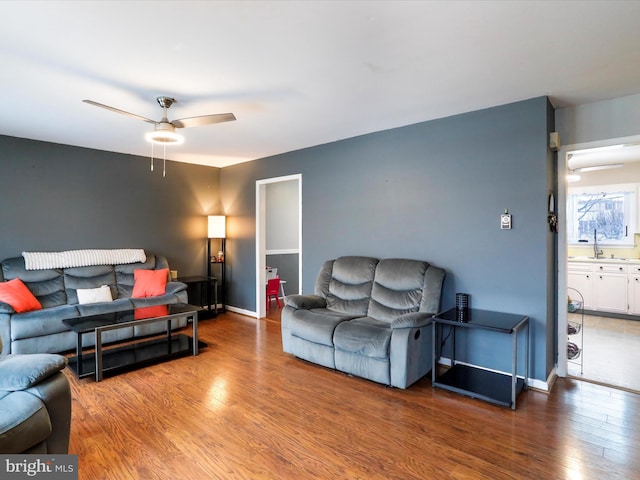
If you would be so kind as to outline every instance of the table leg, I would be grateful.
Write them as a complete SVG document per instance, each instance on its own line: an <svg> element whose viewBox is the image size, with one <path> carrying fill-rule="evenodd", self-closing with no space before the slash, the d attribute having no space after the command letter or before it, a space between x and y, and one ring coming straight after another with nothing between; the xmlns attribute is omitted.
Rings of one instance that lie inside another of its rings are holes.
<svg viewBox="0 0 640 480"><path fill-rule="evenodd" d="M171 319L167 320L166 328L167 330L167 343L168 353L171 353L172 348L171 335Z"/></svg>
<svg viewBox="0 0 640 480"><path fill-rule="evenodd" d="M96 328L95 331L95 381L99 382L103 379L102 364L102 332L100 328Z"/></svg>
<svg viewBox="0 0 640 480"><path fill-rule="evenodd" d="M511 391L512 389L511 398L511 408L515 410L516 408L516 396L517 374L517 346L518 332L516 329L512 334L513 343L512 350L512 368Z"/></svg>
<svg viewBox="0 0 640 480"><path fill-rule="evenodd" d="M214 300L214 312L217 317L218 311L218 307L217 309L218 301L218 292L217 285L218 287L217 280L216 278L213 282Z"/></svg>
<svg viewBox="0 0 640 480"><path fill-rule="evenodd" d="M197 313L192 316L193 320L192 322L193 326L193 354L194 356L198 355L198 317Z"/></svg>
<svg viewBox="0 0 640 480"><path fill-rule="evenodd" d="M448 327L453 330L451 331L452 341L452 350L451 367L455 366L456 350L456 330L457 330L454 326L450 326Z"/></svg>
<svg viewBox="0 0 640 480"><path fill-rule="evenodd" d="M78 333L77 336L76 358L77 363L77 367L78 377L80 377L82 372L82 333Z"/></svg>
<svg viewBox="0 0 640 480"><path fill-rule="evenodd" d="M201 290L205 285L207 290L206 292L206 296L207 308L208 312L211 312L212 309L211 304L211 283L212 283L210 279L206 280L208 281L202 283L201 286ZM200 301L201 299L202 301L202 295L201 297Z"/></svg>
<svg viewBox="0 0 640 480"><path fill-rule="evenodd" d="M437 331L437 322L432 320L432 387L436 380L436 367L438 355L436 348L437 343L436 339Z"/></svg>
<svg viewBox="0 0 640 480"><path fill-rule="evenodd" d="M523 389L528 389L529 365L529 348L530 332L530 328L529 321L527 321L526 325L525 348L525 359L524 357L525 365L525 375Z"/></svg>

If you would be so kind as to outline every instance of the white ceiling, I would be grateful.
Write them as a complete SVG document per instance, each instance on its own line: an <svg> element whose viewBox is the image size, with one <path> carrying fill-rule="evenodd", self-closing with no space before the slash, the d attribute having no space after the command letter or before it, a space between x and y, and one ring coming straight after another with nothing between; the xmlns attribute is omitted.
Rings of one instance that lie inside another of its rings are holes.
<svg viewBox="0 0 640 480"><path fill-rule="evenodd" d="M159 121L162 112L154 98L165 94L179 100L169 111L169 119L228 112L235 113L238 121L179 130L186 138L184 145L167 148L167 159L216 166L225 166L368 133L549 94L556 108L640 93L640 1L532 1L408 1L209 1L203 2L175 1L5 1L0 1L0 134L146 156L152 151L143 136L153 125L82 103L85 98Z"/></svg>

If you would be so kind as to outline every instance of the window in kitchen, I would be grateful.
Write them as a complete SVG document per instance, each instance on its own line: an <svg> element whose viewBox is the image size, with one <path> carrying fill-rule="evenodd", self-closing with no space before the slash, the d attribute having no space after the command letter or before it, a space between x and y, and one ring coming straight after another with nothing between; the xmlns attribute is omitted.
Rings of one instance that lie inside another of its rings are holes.
<svg viewBox="0 0 640 480"><path fill-rule="evenodd" d="M615 185L569 188L567 207L567 231L569 244L592 244L596 233L598 245L612 245L629 246L634 244L634 234L636 230L636 208L637 184L628 184L624 185Z"/></svg>

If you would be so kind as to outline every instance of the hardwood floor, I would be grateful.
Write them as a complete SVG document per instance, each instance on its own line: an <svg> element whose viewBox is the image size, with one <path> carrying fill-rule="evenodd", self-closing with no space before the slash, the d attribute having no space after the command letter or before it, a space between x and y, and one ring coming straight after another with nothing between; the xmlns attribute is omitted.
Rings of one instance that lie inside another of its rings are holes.
<svg viewBox="0 0 640 480"><path fill-rule="evenodd" d="M282 352L278 319L258 320L230 313L200 323L200 338L209 344L197 357L187 357L109 378L98 384L89 379L78 381L68 369L73 398L70 452L79 455L79 479L183 479L494 479L640 479L640 395L574 380L559 379L550 395L534 391L522 392L516 412L434 388L426 377L406 390L394 389L309 364Z"/></svg>

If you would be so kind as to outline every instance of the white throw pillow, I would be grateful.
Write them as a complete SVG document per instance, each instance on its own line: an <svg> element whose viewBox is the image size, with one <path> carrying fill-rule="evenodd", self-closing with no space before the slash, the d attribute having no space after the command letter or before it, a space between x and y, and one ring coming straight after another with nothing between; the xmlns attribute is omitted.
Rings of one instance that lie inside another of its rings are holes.
<svg viewBox="0 0 640 480"><path fill-rule="evenodd" d="M103 302L109 302L113 301L110 288L108 285L104 285L98 288L88 289L77 289L78 304L89 304Z"/></svg>

